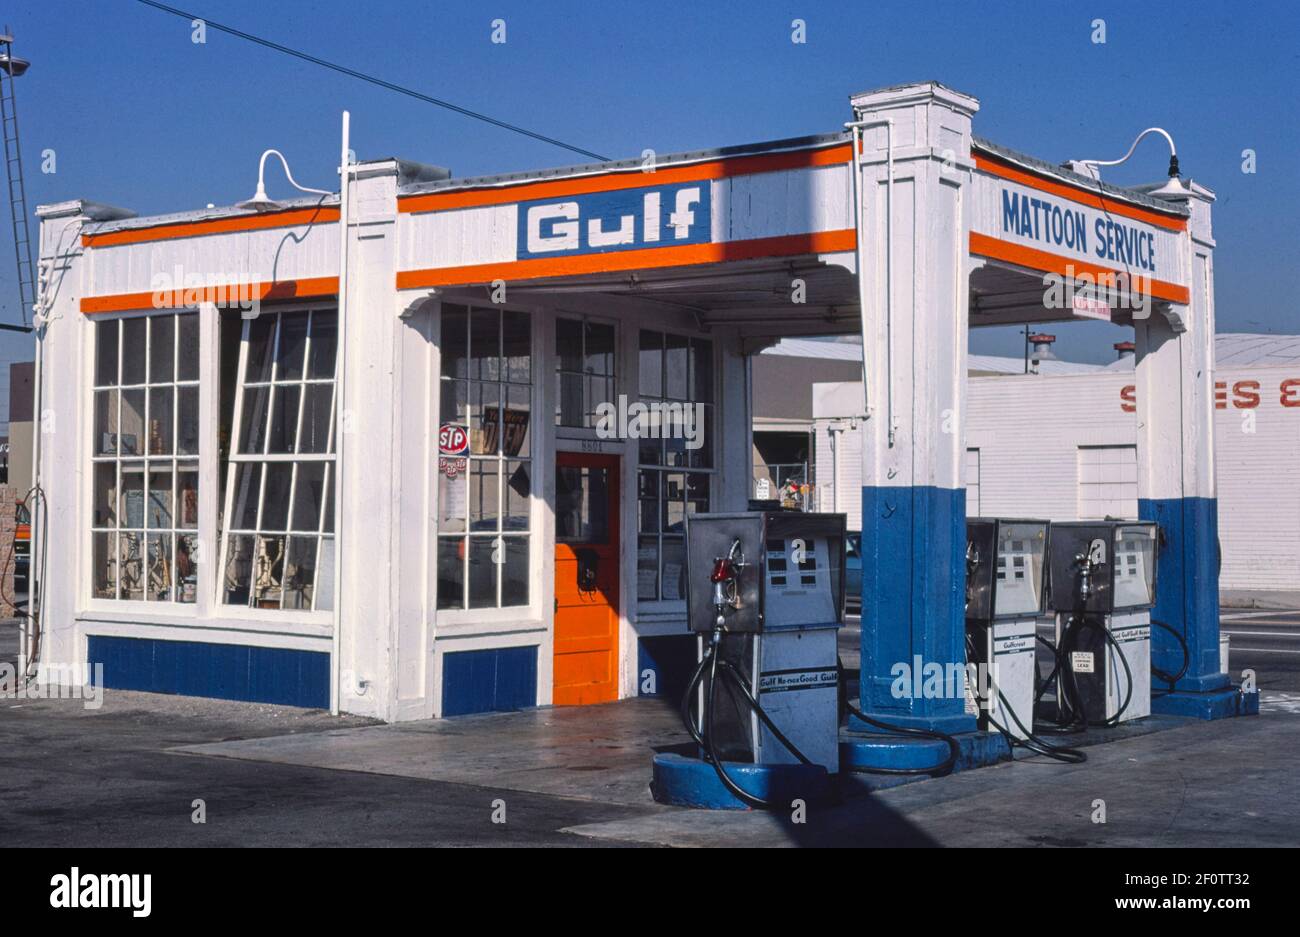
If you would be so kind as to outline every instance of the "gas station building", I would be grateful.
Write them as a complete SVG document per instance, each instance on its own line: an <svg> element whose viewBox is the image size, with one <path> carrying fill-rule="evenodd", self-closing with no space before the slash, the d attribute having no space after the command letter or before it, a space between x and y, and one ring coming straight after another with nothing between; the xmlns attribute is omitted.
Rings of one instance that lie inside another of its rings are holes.
<svg viewBox="0 0 1300 937"><path fill-rule="evenodd" d="M353 163L340 196L145 218L84 200L43 206L39 483L46 494L40 621L22 648L40 667L102 661L106 686L319 707L395 721L551 704L583 705L654 692L694 644L685 629L683 518L697 512L744 511L752 492L751 357L782 337L862 333L864 381L862 472L863 589L861 707L894 723L961 733L975 728L960 699L894 699L889 669L898 660L962 662L968 331L972 326L1071 319L1073 307L1049 307L1043 276L1060 276L1096 301L1119 281L1135 295L1138 514L1160 524L1158 616L1183 634L1191 662L1163 711L1210 717L1229 714L1235 695L1219 665L1214 440L1212 192L1193 182L1178 200L1116 186L974 137L978 100L933 82L854 94L845 129L809 138L465 180L437 168L393 159ZM1153 659L1176 671L1180 648L1154 633Z"/></svg>

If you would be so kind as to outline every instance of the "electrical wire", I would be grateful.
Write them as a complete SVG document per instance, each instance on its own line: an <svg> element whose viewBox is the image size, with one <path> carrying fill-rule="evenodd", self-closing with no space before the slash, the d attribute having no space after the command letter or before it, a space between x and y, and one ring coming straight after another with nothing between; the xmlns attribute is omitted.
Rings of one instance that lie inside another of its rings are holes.
<svg viewBox="0 0 1300 937"><path fill-rule="evenodd" d="M321 58L195 14L152 0L136 0L139 3L193 22L200 21L207 27L336 72L407 96L536 140L559 147L604 163L609 158L551 137L423 93Z"/></svg>

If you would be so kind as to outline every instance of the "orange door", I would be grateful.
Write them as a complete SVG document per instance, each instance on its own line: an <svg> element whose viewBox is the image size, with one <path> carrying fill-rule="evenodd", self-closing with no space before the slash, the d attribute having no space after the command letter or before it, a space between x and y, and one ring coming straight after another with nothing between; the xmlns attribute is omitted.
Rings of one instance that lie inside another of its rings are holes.
<svg viewBox="0 0 1300 937"><path fill-rule="evenodd" d="M619 457L578 453L558 453L556 463L556 524L554 654L554 680L553 701L555 705L583 705L617 699L618 653L619 542Z"/></svg>

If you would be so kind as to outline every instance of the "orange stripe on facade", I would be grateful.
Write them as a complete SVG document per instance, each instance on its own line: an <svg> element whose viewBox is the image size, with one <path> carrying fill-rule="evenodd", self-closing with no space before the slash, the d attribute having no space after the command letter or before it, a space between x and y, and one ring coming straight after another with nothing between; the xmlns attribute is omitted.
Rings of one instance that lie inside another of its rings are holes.
<svg viewBox="0 0 1300 937"><path fill-rule="evenodd" d="M83 234L80 241L84 247L98 248L226 233L261 230L334 222L338 221L340 215L338 207L318 207L171 224L107 232L100 234Z"/></svg>
<svg viewBox="0 0 1300 937"><path fill-rule="evenodd" d="M1153 210L1143 209L1086 188L1034 175L1020 168L1003 162L986 155L975 153L974 159L977 169L992 175L1036 189L1087 206L1157 226L1175 232L1186 231L1188 219L1178 216L1163 215Z"/></svg>
<svg viewBox="0 0 1300 937"><path fill-rule="evenodd" d="M972 231L969 246L970 253L1039 271L1049 272L1068 277L1090 276L1103 285L1114 284L1116 277L1127 276L1134 289L1154 298L1186 305L1190 300L1190 292L1187 287L1123 272L997 239Z"/></svg>
<svg viewBox="0 0 1300 937"><path fill-rule="evenodd" d="M660 168L651 173L634 170L598 175L408 196L398 199L398 211L402 213L427 212L511 203L542 198L554 198L685 182L712 180L744 175L847 163L851 158L851 143L815 149L756 155L714 160L682 166Z"/></svg>
<svg viewBox="0 0 1300 937"><path fill-rule="evenodd" d="M232 304L247 300L270 301L321 297L336 295L338 290L338 277L320 277L264 283L214 285L163 291L86 297L80 301L81 313L89 314L158 309L191 308L203 303Z"/></svg>
<svg viewBox="0 0 1300 937"><path fill-rule="evenodd" d="M399 272L396 279L398 289L410 289L487 283L498 279L519 281L541 278L692 265L770 257L853 250L857 244L854 229L840 230L737 241L664 247L640 250L607 252L556 258L534 258L511 262L407 271Z"/></svg>

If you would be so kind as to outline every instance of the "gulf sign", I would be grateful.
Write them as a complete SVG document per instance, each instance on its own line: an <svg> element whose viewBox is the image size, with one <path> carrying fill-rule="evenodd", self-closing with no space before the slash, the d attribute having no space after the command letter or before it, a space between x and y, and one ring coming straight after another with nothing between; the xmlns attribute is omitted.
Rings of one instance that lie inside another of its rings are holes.
<svg viewBox="0 0 1300 937"><path fill-rule="evenodd" d="M525 201L518 204L517 259L559 257L659 247L708 243L711 238L711 195L708 181L695 182L574 195L559 199Z"/></svg>

